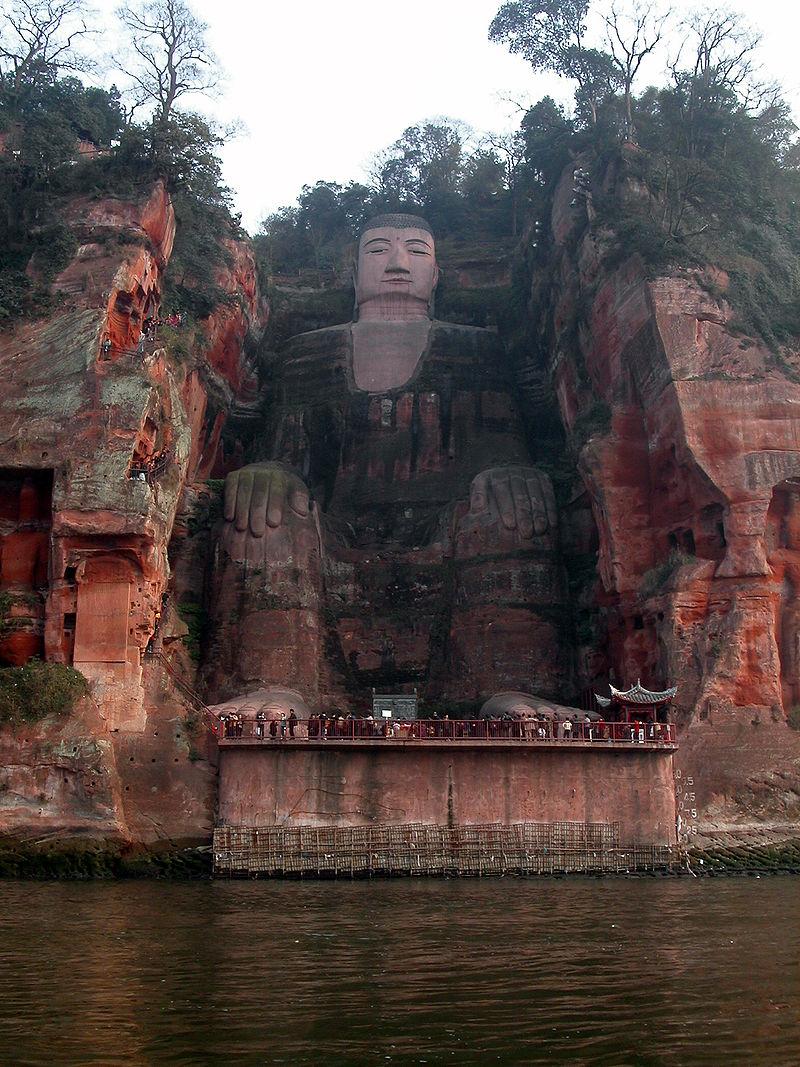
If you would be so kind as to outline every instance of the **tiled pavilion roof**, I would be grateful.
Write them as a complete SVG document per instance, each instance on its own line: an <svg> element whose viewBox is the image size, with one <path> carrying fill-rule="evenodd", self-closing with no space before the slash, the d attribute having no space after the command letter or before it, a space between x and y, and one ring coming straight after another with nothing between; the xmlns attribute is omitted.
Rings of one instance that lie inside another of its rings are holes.
<svg viewBox="0 0 800 1067"><path fill-rule="evenodd" d="M645 705L654 705L669 701L676 695L677 685L662 691L650 691L641 685L641 681L637 680L636 684L625 691L617 689L612 685L609 686L611 693L611 699L595 694L598 704L602 707L608 707L613 699L622 703Z"/></svg>

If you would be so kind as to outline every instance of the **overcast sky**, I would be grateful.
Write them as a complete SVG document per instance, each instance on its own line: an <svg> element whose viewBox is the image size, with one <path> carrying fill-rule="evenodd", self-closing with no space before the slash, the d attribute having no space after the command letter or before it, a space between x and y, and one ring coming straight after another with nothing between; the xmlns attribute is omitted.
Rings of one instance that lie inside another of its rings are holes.
<svg viewBox="0 0 800 1067"><path fill-rule="evenodd" d="M405 128L430 117L445 116L465 121L478 132L517 127L520 116L508 99L533 102L548 92L567 103L572 99L570 85L548 76L534 75L526 62L487 40L488 26L501 0L406 0L384 4L378 0L189 0L193 10L209 24L209 40L227 75L215 101L186 98L183 104L213 113L223 122L241 121L244 131L223 150L225 176L247 227L253 231L265 214L294 201L302 185L325 179L341 181L364 178L364 168L372 155L397 139ZM740 0L734 5L765 38L760 54L770 76L782 82L800 118L800 73L797 56L800 21L796 0ZM677 12L698 7L697 0L673 0L671 7ZM115 0L100 0L99 4L111 22ZM659 72L657 63L648 73L655 81Z"/></svg>

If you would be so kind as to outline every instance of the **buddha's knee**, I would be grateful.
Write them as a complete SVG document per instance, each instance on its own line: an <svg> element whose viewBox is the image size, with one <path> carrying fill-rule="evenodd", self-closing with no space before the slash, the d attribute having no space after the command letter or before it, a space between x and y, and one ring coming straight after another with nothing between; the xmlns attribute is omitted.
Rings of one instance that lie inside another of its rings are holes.
<svg viewBox="0 0 800 1067"><path fill-rule="evenodd" d="M225 482L224 501L224 525L221 539L222 547L231 559L254 567L287 564L301 565L319 554L319 535L307 487L299 476L280 463L259 463L250 465L228 475Z"/></svg>
<svg viewBox="0 0 800 1067"><path fill-rule="evenodd" d="M505 551L524 548L555 548L557 535L557 513L552 485L548 476L534 467L522 466L507 466L486 470L474 478L471 484L469 509L462 507L456 530L457 555L467 556L485 551Z"/></svg>

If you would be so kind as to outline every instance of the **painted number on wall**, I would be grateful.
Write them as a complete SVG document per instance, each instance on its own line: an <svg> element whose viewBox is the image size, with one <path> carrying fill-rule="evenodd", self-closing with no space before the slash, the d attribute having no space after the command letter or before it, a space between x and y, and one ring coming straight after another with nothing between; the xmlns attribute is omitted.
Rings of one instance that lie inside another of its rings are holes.
<svg viewBox="0 0 800 1067"><path fill-rule="evenodd" d="M688 842L693 835L698 834L696 796L693 776L683 776L683 772L679 769L675 773L676 800L677 814L677 835L680 842Z"/></svg>

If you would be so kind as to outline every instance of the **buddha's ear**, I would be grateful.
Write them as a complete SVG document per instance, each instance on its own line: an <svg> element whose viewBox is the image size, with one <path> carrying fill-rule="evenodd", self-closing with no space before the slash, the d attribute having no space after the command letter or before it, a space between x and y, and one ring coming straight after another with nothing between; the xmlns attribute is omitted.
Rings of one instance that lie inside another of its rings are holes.
<svg viewBox="0 0 800 1067"><path fill-rule="evenodd" d="M428 317L432 320L435 316L435 303L436 287L437 287L440 275L438 263L436 263L434 269L433 278L430 298L428 304Z"/></svg>
<svg viewBox="0 0 800 1067"><path fill-rule="evenodd" d="M358 262L357 258L352 258L350 266L353 289L353 298L354 300L352 316L352 321L358 321L358 299L357 295L358 275Z"/></svg>

